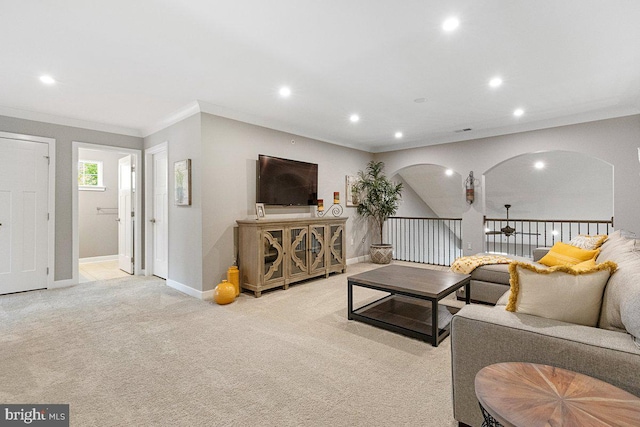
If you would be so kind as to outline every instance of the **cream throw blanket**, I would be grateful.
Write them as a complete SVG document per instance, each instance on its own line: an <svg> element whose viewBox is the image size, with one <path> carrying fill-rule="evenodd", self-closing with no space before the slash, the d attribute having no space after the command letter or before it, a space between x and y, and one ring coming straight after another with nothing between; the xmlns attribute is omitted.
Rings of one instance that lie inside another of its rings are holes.
<svg viewBox="0 0 640 427"><path fill-rule="evenodd" d="M508 264L514 261L511 258L498 255L478 255L474 256L465 256L456 259L451 266L450 270L457 273L469 274L476 268L484 265L495 264Z"/></svg>

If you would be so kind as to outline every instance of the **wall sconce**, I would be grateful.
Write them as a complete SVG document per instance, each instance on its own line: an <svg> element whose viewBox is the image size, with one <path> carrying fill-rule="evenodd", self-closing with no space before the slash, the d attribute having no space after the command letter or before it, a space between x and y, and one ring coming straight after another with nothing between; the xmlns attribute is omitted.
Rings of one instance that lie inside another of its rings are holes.
<svg viewBox="0 0 640 427"><path fill-rule="evenodd" d="M474 189L474 181L473 171L470 171L469 175L465 181L466 196L466 200L468 204L472 204L473 203L475 198Z"/></svg>

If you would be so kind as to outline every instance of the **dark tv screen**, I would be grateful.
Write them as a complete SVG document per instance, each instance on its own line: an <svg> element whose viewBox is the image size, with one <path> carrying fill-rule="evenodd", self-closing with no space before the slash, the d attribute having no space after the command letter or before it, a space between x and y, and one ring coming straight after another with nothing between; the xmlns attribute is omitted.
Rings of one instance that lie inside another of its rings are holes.
<svg viewBox="0 0 640 427"><path fill-rule="evenodd" d="M317 197L318 165L309 163L263 155L259 155L258 164L257 195L257 202L267 205L293 206L310 205L317 205Z"/></svg>

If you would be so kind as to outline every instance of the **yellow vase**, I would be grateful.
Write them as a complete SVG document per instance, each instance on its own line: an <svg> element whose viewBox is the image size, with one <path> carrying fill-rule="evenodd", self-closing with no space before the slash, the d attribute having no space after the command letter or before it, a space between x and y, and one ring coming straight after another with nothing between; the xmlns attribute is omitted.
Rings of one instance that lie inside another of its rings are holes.
<svg viewBox="0 0 640 427"><path fill-rule="evenodd" d="M240 294L239 273L238 267L234 265L230 267L229 268L227 272L227 281L231 283L235 287L236 297Z"/></svg>
<svg viewBox="0 0 640 427"><path fill-rule="evenodd" d="M214 301L218 304L223 305L231 303L235 300L236 294L235 287L230 283L226 280L222 280L222 282L217 285L214 291Z"/></svg>

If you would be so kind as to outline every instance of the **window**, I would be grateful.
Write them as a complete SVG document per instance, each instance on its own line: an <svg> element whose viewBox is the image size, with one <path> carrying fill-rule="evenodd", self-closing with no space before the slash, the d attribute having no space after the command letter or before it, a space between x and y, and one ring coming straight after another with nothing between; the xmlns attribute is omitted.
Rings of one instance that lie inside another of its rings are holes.
<svg viewBox="0 0 640 427"><path fill-rule="evenodd" d="M78 184L80 190L84 190L105 191L105 187L103 185L103 166L101 161L81 160L78 163Z"/></svg>

